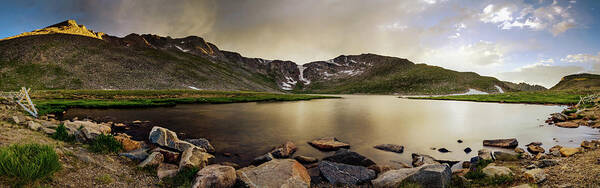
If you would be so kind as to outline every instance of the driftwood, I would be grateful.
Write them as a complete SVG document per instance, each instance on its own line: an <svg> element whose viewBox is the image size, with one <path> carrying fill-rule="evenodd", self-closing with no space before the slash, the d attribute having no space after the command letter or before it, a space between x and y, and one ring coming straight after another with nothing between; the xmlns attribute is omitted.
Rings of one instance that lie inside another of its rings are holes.
<svg viewBox="0 0 600 188"><path fill-rule="evenodd" d="M592 106L598 104L596 103L600 103L600 94L592 94L584 97L580 97L580 99L576 106L577 107L581 107L585 105L585 106L590 105Z"/></svg>
<svg viewBox="0 0 600 188"><path fill-rule="evenodd" d="M22 107L26 111L32 116L37 118L38 116L38 112L30 98L28 93L31 90L24 87L23 86L20 92L1 92L0 94L0 98L12 99Z"/></svg>

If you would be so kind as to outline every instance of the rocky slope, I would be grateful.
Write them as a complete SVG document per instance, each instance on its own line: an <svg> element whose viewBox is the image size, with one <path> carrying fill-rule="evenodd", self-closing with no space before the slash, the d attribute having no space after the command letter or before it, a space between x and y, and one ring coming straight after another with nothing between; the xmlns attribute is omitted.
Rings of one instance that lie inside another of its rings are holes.
<svg viewBox="0 0 600 188"><path fill-rule="evenodd" d="M245 57L235 52L225 51L199 37L193 36L182 38L163 37L155 35L147 35L131 34L121 38L91 31L71 20L41 29L0 40L0 90L14 90L24 86L40 89L179 89L183 88L221 90L247 90L275 92L280 91L300 93L329 93L434 94L462 93L472 89L492 93L503 91L526 90L521 87L470 72L459 72L423 64L415 64L406 59L371 54L351 55L343 55L330 60L312 62L302 65L287 61Z"/></svg>
<svg viewBox="0 0 600 188"><path fill-rule="evenodd" d="M579 74L569 75L562 78L561 81L551 88L551 90L559 90L580 89L596 89L600 88L600 75L583 73Z"/></svg>

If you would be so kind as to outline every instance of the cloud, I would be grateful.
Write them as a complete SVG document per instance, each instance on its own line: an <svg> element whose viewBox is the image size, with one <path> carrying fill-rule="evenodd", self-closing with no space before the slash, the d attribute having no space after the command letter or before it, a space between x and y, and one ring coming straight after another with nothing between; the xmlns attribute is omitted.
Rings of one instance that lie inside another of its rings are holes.
<svg viewBox="0 0 600 188"><path fill-rule="evenodd" d="M543 86L549 88L553 86L560 81L562 77L584 71L584 68L577 66L556 66L545 63L538 62L534 64L524 66L513 71L500 73L496 75L499 79L518 83L523 82L533 84L538 84Z"/></svg>
<svg viewBox="0 0 600 188"><path fill-rule="evenodd" d="M577 22L571 15L570 11L574 2L566 6L560 6L556 0L552 4L544 5L534 8L529 4L517 3L491 4L487 5L482 11L479 16L481 22L496 24L503 30L509 30L515 28L523 29L528 28L532 30L542 30L546 29L555 36L565 32L568 30L577 26Z"/></svg>
<svg viewBox="0 0 600 188"><path fill-rule="evenodd" d="M448 45L438 48L428 50L421 56L415 59L418 62L440 66L454 70L461 71L473 71L485 74L489 73L488 71L499 67L503 65L505 60L505 54L510 50L507 46L487 41L481 41L473 43L458 45Z"/></svg>
<svg viewBox="0 0 600 188"><path fill-rule="evenodd" d="M600 64L600 53L599 51L597 55L587 54L574 54L568 55L564 58L561 58L561 61L573 63L578 63L576 62L585 63L596 63Z"/></svg>

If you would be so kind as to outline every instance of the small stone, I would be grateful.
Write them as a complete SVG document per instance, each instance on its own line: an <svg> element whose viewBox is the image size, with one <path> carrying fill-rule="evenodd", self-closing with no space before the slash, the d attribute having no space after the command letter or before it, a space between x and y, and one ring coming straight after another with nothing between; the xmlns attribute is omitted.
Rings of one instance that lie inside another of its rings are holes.
<svg viewBox="0 0 600 188"><path fill-rule="evenodd" d="M443 153L452 152L450 151L445 148L439 148L438 151L442 153Z"/></svg>
<svg viewBox="0 0 600 188"><path fill-rule="evenodd" d="M550 159L542 159L544 160L540 160L537 164L537 167L542 168L544 168L552 166L558 165L558 161Z"/></svg>
<svg viewBox="0 0 600 188"><path fill-rule="evenodd" d="M478 155L481 159L488 160L493 160L492 154L490 150L486 149L482 149L478 151Z"/></svg>
<svg viewBox="0 0 600 188"><path fill-rule="evenodd" d="M337 138L333 137L322 137L324 138L319 138L309 142L308 143L312 146L318 149L328 151L341 149L339 148L350 148L350 145L346 143L340 142Z"/></svg>
<svg viewBox="0 0 600 188"><path fill-rule="evenodd" d="M277 147L273 150L271 152L272 156L276 158L289 158L292 154L296 152L297 148L295 144L293 142L289 141L287 141L287 142Z"/></svg>
<svg viewBox="0 0 600 188"><path fill-rule="evenodd" d="M529 145L527 148L527 149L530 153L534 154L534 155L539 153L543 153L545 152L544 148L540 147L542 146L534 145Z"/></svg>
<svg viewBox="0 0 600 188"><path fill-rule="evenodd" d="M56 130L55 129L47 128L41 128L42 132L43 132L49 135L52 135L56 133Z"/></svg>
<svg viewBox="0 0 600 188"><path fill-rule="evenodd" d="M459 140L461 139L457 140L458 143L463 143L463 140Z"/></svg>
<svg viewBox="0 0 600 188"><path fill-rule="evenodd" d="M184 140L192 144L201 148L203 148L209 153L215 153L216 150L215 149L210 143L209 140L208 140L204 138L197 138L195 139L188 139Z"/></svg>
<svg viewBox="0 0 600 188"><path fill-rule="evenodd" d="M594 149L596 148L596 144L593 143L588 141L584 141L580 144L581 146L582 147L586 149Z"/></svg>
<svg viewBox="0 0 600 188"><path fill-rule="evenodd" d="M539 160L547 158L547 156L543 153L538 153L534 158L535 160Z"/></svg>
<svg viewBox="0 0 600 188"><path fill-rule="evenodd" d="M123 145L123 149L126 151L132 151L141 148L141 143L130 138L132 137L124 133L118 133L114 138Z"/></svg>
<svg viewBox="0 0 600 188"><path fill-rule="evenodd" d="M236 171L233 167L229 166L218 165L214 164L215 165L210 165L203 168L196 173L196 177L194 181L192 188L208 188L206 187L224 188L233 187L236 181L237 176L236 175Z"/></svg>
<svg viewBox="0 0 600 188"><path fill-rule="evenodd" d="M464 152L468 154L469 153L473 150L472 149L468 147L464 149Z"/></svg>
<svg viewBox="0 0 600 188"><path fill-rule="evenodd" d="M156 148L151 151L153 152L157 152L161 153L164 157L164 161L167 163L177 164L179 162L180 154L179 152L170 151L159 147Z"/></svg>
<svg viewBox="0 0 600 188"><path fill-rule="evenodd" d="M515 151L517 153L523 153L526 151L524 149L520 148L515 148L514 152Z"/></svg>
<svg viewBox="0 0 600 188"><path fill-rule="evenodd" d="M33 121L28 121L27 123L27 127L31 130L36 131L40 130L41 126L42 125L38 123Z"/></svg>
<svg viewBox="0 0 600 188"><path fill-rule="evenodd" d="M145 160L148 156L149 155L146 151L145 149L141 148L140 149L129 152L121 153L120 152L119 156L123 156L133 160L140 161Z"/></svg>
<svg viewBox="0 0 600 188"><path fill-rule="evenodd" d="M176 175L179 169L179 168L177 165L164 163L160 163L157 169L157 175L159 178L160 179L167 177L172 177Z"/></svg>

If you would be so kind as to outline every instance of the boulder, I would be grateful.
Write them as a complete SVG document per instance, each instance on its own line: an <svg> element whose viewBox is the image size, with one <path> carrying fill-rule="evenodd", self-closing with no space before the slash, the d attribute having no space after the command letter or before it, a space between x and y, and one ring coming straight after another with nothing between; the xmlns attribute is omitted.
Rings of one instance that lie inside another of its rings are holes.
<svg viewBox="0 0 600 188"><path fill-rule="evenodd" d="M164 161L164 157L161 153L157 152L153 152L143 161L139 164L138 163L138 167L143 168L148 166L149 167L155 166L153 167L155 167L162 163Z"/></svg>
<svg viewBox="0 0 600 188"><path fill-rule="evenodd" d="M159 178L160 179L167 177L172 177L176 175L179 169L179 168L177 165L164 163L160 163L157 169L157 175Z"/></svg>
<svg viewBox="0 0 600 188"><path fill-rule="evenodd" d="M574 122L559 122L555 124L556 126L566 128L578 128L579 126L580 125Z"/></svg>
<svg viewBox="0 0 600 188"><path fill-rule="evenodd" d="M559 150L559 152L560 152L562 156L567 157L571 156L579 152L581 150L578 148L570 148L564 147Z"/></svg>
<svg viewBox="0 0 600 188"><path fill-rule="evenodd" d="M308 143L312 146L318 149L328 151L341 149L339 148L350 148L350 145L346 143L340 142L339 140L334 137L322 137L324 138L319 138L309 142Z"/></svg>
<svg viewBox="0 0 600 188"><path fill-rule="evenodd" d="M78 132L81 136L87 140L93 140L98 136L102 134L106 135L111 133L111 127L104 124L97 124L93 122L89 121L65 121L65 125L64 126L69 130L72 130L70 131L75 133L75 131L71 129L77 129L77 134Z"/></svg>
<svg viewBox="0 0 600 188"><path fill-rule="evenodd" d="M402 187L404 183L410 182L418 184L423 187L442 188L450 186L451 182L451 177L452 173L449 166L445 164L431 164L415 168L410 168L394 170L388 171L382 174L376 179L372 181L373 187L383 187L387 188L398 187Z"/></svg>
<svg viewBox="0 0 600 188"><path fill-rule="evenodd" d="M404 146L393 144L382 144L374 146L374 148L385 151L393 152L398 153L403 153L404 149Z"/></svg>
<svg viewBox="0 0 600 188"><path fill-rule="evenodd" d="M538 153L534 158L534 160L539 160L546 159L548 156L546 154L542 153Z"/></svg>
<svg viewBox="0 0 600 188"><path fill-rule="evenodd" d="M509 168L501 166L489 165L482 169L482 172L488 176L494 176L499 175L497 176L506 175L511 175L512 173L512 172Z"/></svg>
<svg viewBox="0 0 600 188"><path fill-rule="evenodd" d="M418 167L427 164L440 164L436 159L428 155L413 153L412 156L412 163L413 167Z"/></svg>
<svg viewBox="0 0 600 188"><path fill-rule="evenodd" d="M493 156L491 151L487 149L480 149L478 152L478 157L482 158L480 159L489 160L493 160Z"/></svg>
<svg viewBox="0 0 600 188"><path fill-rule="evenodd" d="M359 166L368 167L375 164L372 160L369 159L364 156L352 151L346 149L343 149L336 151L333 155L326 157L322 160L326 161L330 161L333 162Z"/></svg>
<svg viewBox="0 0 600 188"><path fill-rule="evenodd" d="M187 149L181 154L181 159L179 163L179 167L181 168L188 167L196 167L201 169L202 168L208 164L208 160L215 157L213 155L206 153L204 149L197 147L194 146Z"/></svg>
<svg viewBox="0 0 600 188"><path fill-rule="evenodd" d="M295 159L299 162L303 164L310 164L315 163L319 161L317 158L305 156L299 155L297 156L295 156L294 159Z"/></svg>
<svg viewBox="0 0 600 188"><path fill-rule="evenodd" d="M233 187L236 181L237 176L236 175L236 171L233 167L214 164L215 165L210 165L203 168L196 173L196 177L194 181L193 188L226 188Z"/></svg>
<svg viewBox="0 0 600 188"><path fill-rule="evenodd" d="M563 147L559 145L556 145L554 146L548 150L552 153L554 151L558 151Z"/></svg>
<svg viewBox="0 0 600 188"><path fill-rule="evenodd" d="M36 131L40 130L42 126L40 126L42 125L38 123L33 121L28 121L27 123L27 127L31 130Z"/></svg>
<svg viewBox="0 0 600 188"><path fill-rule="evenodd" d="M240 182L243 186L252 188L269 187L310 187L311 179L306 169L298 162L292 159L275 159L255 167L251 166L237 170L237 176Z"/></svg>
<svg viewBox="0 0 600 188"><path fill-rule="evenodd" d="M504 161L517 161L519 158L519 154L515 153L506 152L502 151L494 151L493 155L494 155L495 160Z"/></svg>
<svg viewBox="0 0 600 188"><path fill-rule="evenodd" d="M150 132L149 137L149 139L150 143L157 144L157 145L177 150L177 151L182 152L192 147L199 148L193 144L185 141L179 140L175 132L169 130L158 126L154 126ZM203 148L201 148L205 152L207 151Z"/></svg>
<svg viewBox="0 0 600 188"><path fill-rule="evenodd" d="M295 144L293 142L289 141L287 141L287 142L277 147L273 150L269 153L271 153L273 157L278 158L289 158L292 154L296 152L297 148Z"/></svg>
<svg viewBox="0 0 600 188"><path fill-rule="evenodd" d="M215 149L210 143L207 139L203 138L198 138L194 139L186 139L185 141L190 143L201 148L203 148L209 153L215 153Z"/></svg>
<svg viewBox="0 0 600 188"><path fill-rule="evenodd" d="M545 152L545 149L540 146L536 145L529 145L527 148L527 149L530 153L536 155L534 154L543 153Z"/></svg>
<svg viewBox="0 0 600 188"><path fill-rule="evenodd" d="M536 166L540 168L544 168L552 166L558 165L558 161L557 160L549 159L545 159L538 161L538 162Z"/></svg>
<svg viewBox="0 0 600 188"><path fill-rule="evenodd" d="M538 184L546 180L546 175L543 169L535 168L537 169L533 169L525 171L523 175L529 182Z"/></svg>
<svg viewBox="0 0 600 188"><path fill-rule="evenodd" d="M120 153L119 156L123 156L136 161L140 161L145 160L148 156L149 155L144 148L141 148L136 150L128 152Z"/></svg>
<svg viewBox="0 0 600 188"><path fill-rule="evenodd" d="M568 118L565 114L559 113L553 113L552 115L551 113L551 117L552 121L556 123L557 122L563 122L567 120Z"/></svg>
<svg viewBox="0 0 600 188"><path fill-rule="evenodd" d="M141 143L137 141L131 139L131 136L128 135L123 133L118 133L114 138L123 145L123 149L126 151L132 151L141 148Z"/></svg>
<svg viewBox="0 0 600 188"><path fill-rule="evenodd" d="M508 139L501 139L485 140L483 141L483 145L486 146L496 147L507 148L514 148L518 146L518 142L516 138L512 138Z"/></svg>
<svg viewBox="0 0 600 188"><path fill-rule="evenodd" d="M159 147L156 148L151 151L153 152L157 152L161 153L164 157L164 162L168 163L177 164L180 160L180 153L172 151L167 150Z"/></svg>
<svg viewBox="0 0 600 188"><path fill-rule="evenodd" d="M329 183L334 184L355 185L364 183L368 182L376 177L376 173L372 170L362 166L357 166L339 163L327 161L324 160L320 162L318 167L322 175Z"/></svg>

